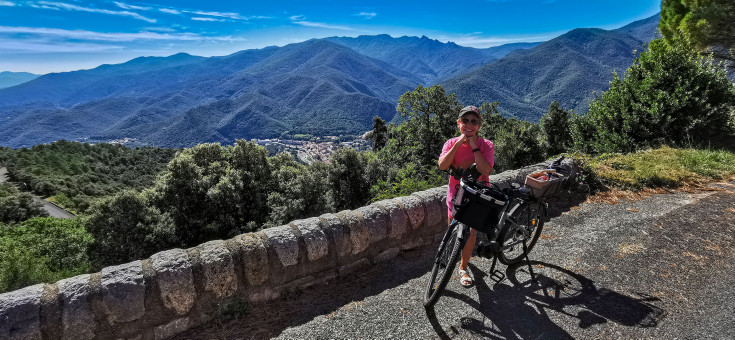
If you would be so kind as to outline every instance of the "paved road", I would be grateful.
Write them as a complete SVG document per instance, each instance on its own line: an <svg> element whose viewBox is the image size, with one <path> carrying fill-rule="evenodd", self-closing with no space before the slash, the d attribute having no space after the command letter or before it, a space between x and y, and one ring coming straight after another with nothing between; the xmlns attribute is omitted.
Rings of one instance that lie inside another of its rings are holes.
<svg viewBox="0 0 735 340"><path fill-rule="evenodd" d="M454 279L433 310L426 311L420 303L434 250L427 248L404 253L394 260L349 278L340 278L277 303L249 307L244 315L232 321L208 325L184 334L179 338L214 339L258 339L262 338L297 339L483 339L660 338L683 339L698 338L735 339L735 242L733 236L735 221L735 184L726 183L719 186L724 190L655 195L638 201L622 201L618 204L590 203L564 208L546 225L542 238L531 256L537 282L532 282L526 266L500 267L507 278L496 283L488 274L490 260L475 259L471 267L478 281L474 288L464 289Z"/></svg>
<svg viewBox="0 0 735 340"><path fill-rule="evenodd" d="M75 215L65 210L58 206L43 199L39 197L34 196L34 200L43 203L43 209L47 211L50 217L61 218L74 218Z"/></svg>
<svg viewBox="0 0 735 340"><path fill-rule="evenodd" d="M43 204L43 209L47 211L50 217L61 218L71 218L75 217L75 215L39 197L34 196L34 200ZM0 170L0 183L7 182L7 169L3 166Z"/></svg>

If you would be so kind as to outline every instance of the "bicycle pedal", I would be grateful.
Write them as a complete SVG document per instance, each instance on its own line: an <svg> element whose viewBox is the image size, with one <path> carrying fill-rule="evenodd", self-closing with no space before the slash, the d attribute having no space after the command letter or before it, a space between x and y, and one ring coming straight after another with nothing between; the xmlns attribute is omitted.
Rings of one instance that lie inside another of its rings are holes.
<svg viewBox="0 0 735 340"><path fill-rule="evenodd" d="M505 278L505 274L498 270L494 270L490 275L490 278L497 283L498 283L504 280Z"/></svg>

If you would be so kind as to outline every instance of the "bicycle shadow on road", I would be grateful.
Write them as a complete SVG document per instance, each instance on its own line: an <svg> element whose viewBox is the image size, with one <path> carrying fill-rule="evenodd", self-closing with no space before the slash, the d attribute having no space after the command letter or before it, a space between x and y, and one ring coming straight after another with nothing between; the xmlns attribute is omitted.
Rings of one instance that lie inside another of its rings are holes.
<svg viewBox="0 0 735 340"><path fill-rule="evenodd" d="M573 328L584 329L610 322L629 327L655 327L665 314L664 310L653 305L657 298L641 294L639 298L627 296L603 287L596 287L593 281L579 274L552 264L532 260L536 281L531 280L525 262L508 267L506 271L506 279L496 282L486 273L471 264L476 280L475 288L478 292L478 301L468 299L466 295L449 291L445 291L445 297L450 297L469 304L476 311L460 319L459 329L453 328L451 333L495 339L523 339L530 338L571 339L579 336ZM446 331L441 327L432 310L427 310L427 316L438 336L443 339L449 338ZM569 331L576 335L570 335Z"/></svg>

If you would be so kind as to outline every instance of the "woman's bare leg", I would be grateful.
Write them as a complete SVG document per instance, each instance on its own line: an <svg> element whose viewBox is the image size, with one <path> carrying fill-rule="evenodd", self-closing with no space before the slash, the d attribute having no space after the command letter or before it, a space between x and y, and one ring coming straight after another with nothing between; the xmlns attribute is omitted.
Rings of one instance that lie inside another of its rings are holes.
<svg viewBox="0 0 735 340"><path fill-rule="evenodd" d="M466 270L474 248L476 237L476 229L471 229L470 237L469 238L463 249L462 254L460 265L460 270Z"/></svg>
<svg viewBox="0 0 735 340"><path fill-rule="evenodd" d="M470 237L469 238L463 249L459 269L462 270L466 270L474 248L476 237L476 229L471 229ZM448 220L448 225L451 225L452 219L450 212ZM467 274L466 276L470 277Z"/></svg>

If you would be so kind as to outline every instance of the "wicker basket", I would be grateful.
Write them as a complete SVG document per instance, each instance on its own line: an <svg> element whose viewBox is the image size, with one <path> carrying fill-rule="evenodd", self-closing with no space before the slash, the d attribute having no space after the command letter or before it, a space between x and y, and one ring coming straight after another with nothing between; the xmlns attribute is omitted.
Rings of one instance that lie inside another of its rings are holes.
<svg viewBox="0 0 735 340"><path fill-rule="evenodd" d="M560 192L565 176L558 173L553 169L544 169L532 173L526 176L525 185L531 190L534 197L539 198L553 196Z"/></svg>

